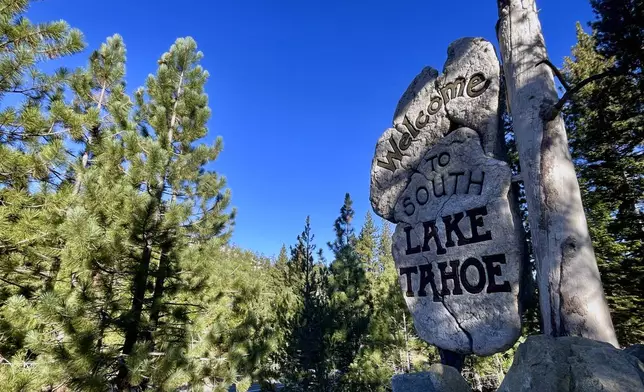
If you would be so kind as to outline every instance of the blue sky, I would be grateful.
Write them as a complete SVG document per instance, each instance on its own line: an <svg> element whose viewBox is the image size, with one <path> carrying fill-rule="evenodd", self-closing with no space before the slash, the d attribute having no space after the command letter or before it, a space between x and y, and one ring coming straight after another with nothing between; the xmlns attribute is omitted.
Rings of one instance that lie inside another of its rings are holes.
<svg viewBox="0 0 644 392"><path fill-rule="evenodd" d="M233 243L268 255L276 254L283 243L292 245L302 229L305 217L310 214L318 245L326 249L326 242L333 238L332 226L347 191L352 195L358 226L369 208L369 171L375 144L382 131L388 127L397 101L416 74L427 64L441 70L449 42L464 36L481 36L495 43L496 0L437 1L291 0L183 0L114 0L96 3L83 0L47 0L34 4L28 15L33 21L63 19L84 32L89 46L87 52L70 60L69 66L83 65L90 52L113 33L121 33L127 46L127 80L130 91L142 85L146 76L156 70L156 61L179 36L193 36L204 54L203 65L212 75L206 89L213 113L206 142L223 135L224 152L212 168L227 176L238 212ZM550 58L559 66L575 42L575 21L587 22L594 17L587 0L537 0Z"/></svg>

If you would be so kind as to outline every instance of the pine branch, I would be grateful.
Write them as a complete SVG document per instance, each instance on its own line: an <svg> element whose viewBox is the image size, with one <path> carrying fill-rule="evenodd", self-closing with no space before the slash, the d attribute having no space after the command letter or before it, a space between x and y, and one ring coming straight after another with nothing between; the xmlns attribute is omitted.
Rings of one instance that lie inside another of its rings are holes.
<svg viewBox="0 0 644 392"><path fill-rule="evenodd" d="M1 277L0 276L0 281L2 281L10 285L12 285L20 288L27 291L29 288L25 286L23 286L14 282L12 282Z"/></svg>

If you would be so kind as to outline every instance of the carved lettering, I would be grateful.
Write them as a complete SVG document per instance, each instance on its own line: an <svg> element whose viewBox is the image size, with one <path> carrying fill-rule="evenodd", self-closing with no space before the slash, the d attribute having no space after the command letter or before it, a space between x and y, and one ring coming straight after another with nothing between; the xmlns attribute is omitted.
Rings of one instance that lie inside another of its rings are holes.
<svg viewBox="0 0 644 392"><path fill-rule="evenodd" d="M433 115L437 113L441 110L443 102L441 97L439 96L435 96L433 97L432 97L429 104L427 108L428 114Z"/></svg>
<svg viewBox="0 0 644 392"><path fill-rule="evenodd" d="M441 262L437 263L440 272L442 289L441 290L441 295L445 296L451 294L455 295L459 295L463 294L460 283L459 276L459 268L460 260L453 260L449 262L450 269L450 273L446 271L447 266L447 262ZM453 289L451 293L449 289L447 283L449 280L453 280Z"/></svg>
<svg viewBox="0 0 644 392"><path fill-rule="evenodd" d="M404 151L408 149L411 145L412 139L411 135L408 133L404 133L401 137L399 144L400 149Z"/></svg>
<svg viewBox="0 0 644 392"><path fill-rule="evenodd" d="M460 279L462 284L466 291L472 294L477 294L481 292L485 286L486 282L486 272L484 267L482 263L476 258L470 257L462 264L460 271ZM472 284L469 280L467 275L467 271L469 267L473 267L477 270L478 278L476 284Z"/></svg>
<svg viewBox="0 0 644 392"><path fill-rule="evenodd" d="M395 128L400 132L404 134L407 130L409 133L414 138L418 137L419 132L412 124L408 117L405 115L403 119L403 121L402 125L400 124L395 125Z"/></svg>
<svg viewBox="0 0 644 392"><path fill-rule="evenodd" d="M429 246L430 240L434 239L437 249L437 254L444 254L448 251L442 246L441 241L438 234L438 230L435 224L435 221L431 220L433 221L428 221L423 223L424 231L424 238L422 251L427 252L431 250Z"/></svg>
<svg viewBox="0 0 644 392"><path fill-rule="evenodd" d="M452 248L456 246L463 246L492 240L491 230L487 230L482 233L478 230L484 227L483 216L487 215L487 208L484 206L451 215L443 216L440 220L445 231L445 240L444 247L441 237L441 232L435 220L430 220L422 223L423 229L423 244L421 249L420 245L412 246L412 232L415 228L410 225L404 228L407 244L406 254L409 255L423 252L427 252L431 250L430 243L433 239L436 245L436 255L446 254L446 248ZM459 224L466 215L469 219L470 226L472 234L470 239L466 237L459 226ZM454 241L453 235L456 235L457 242ZM412 206L414 204L407 204Z"/></svg>
<svg viewBox="0 0 644 392"><path fill-rule="evenodd" d="M466 211L466 213L470 219L471 228L472 236L469 240L470 244L486 241L492 240L491 231L487 230L483 235L478 232L478 228L484 225L482 217L487 215L487 208L485 206L477 208Z"/></svg>
<svg viewBox="0 0 644 392"><path fill-rule="evenodd" d="M486 256L484 255L482 259L486 266L487 271L488 283L487 293L507 292L511 292L511 287L509 282L504 280L502 284L497 284L495 278L497 276L501 276L502 272L500 266L494 263L502 264L506 264L506 259L504 254L497 254L496 255Z"/></svg>
<svg viewBox="0 0 644 392"><path fill-rule="evenodd" d="M403 200L403 206L405 210L405 212L408 216L412 216L415 212L416 208L414 204L411 200L412 199L408 197Z"/></svg>
<svg viewBox="0 0 644 392"><path fill-rule="evenodd" d="M428 202L429 198L429 193L426 187L425 186L421 186L417 189L416 194L416 200L420 206L424 205Z"/></svg>
<svg viewBox="0 0 644 392"><path fill-rule="evenodd" d="M394 151L388 151L386 157L386 161L377 160L377 164L378 166L386 169L392 171L390 172L395 172L396 169L395 160L401 161L403 156L393 136L391 136L389 140L390 144Z"/></svg>
<svg viewBox="0 0 644 392"><path fill-rule="evenodd" d="M434 275L432 271L432 264L423 264L419 266L420 276L420 287L418 291L418 296L421 297L427 296L426 288L427 284L431 284L430 285L432 292L434 302L439 302L440 300L434 279Z"/></svg>
<svg viewBox="0 0 644 392"><path fill-rule="evenodd" d="M400 268L400 275L405 275L406 277L406 288L407 288L406 292L406 296L411 297L415 296L414 295L414 291L413 290L411 274L417 274L418 268L415 266L411 267L406 267Z"/></svg>
<svg viewBox="0 0 644 392"><path fill-rule="evenodd" d="M474 172L470 170L469 174L469 178L468 182L467 191L466 193L470 194L470 189L472 185L478 185L479 189L477 195L481 195L483 190L483 186L485 177L485 172L481 170L479 179L474 179Z"/></svg>
<svg viewBox="0 0 644 392"><path fill-rule="evenodd" d="M446 84L440 89L440 93L445 104L447 104L450 100L458 97L462 97L466 86L466 82L465 78L459 77L453 81Z"/></svg>
<svg viewBox="0 0 644 392"><path fill-rule="evenodd" d="M469 80L467 87L467 95L472 98L478 97L486 91L490 84L490 80L486 80L485 76L481 73L475 73Z"/></svg>
<svg viewBox="0 0 644 392"><path fill-rule="evenodd" d="M407 244L406 255L416 254L421 252L421 248L420 245L416 245L418 246L412 248L411 239L411 232L413 229L412 225L405 228L406 238Z"/></svg>
<svg viewBox="0 0 644 392"><path fill-rule="evenodd" d="M425 115L425 113L421 110L419 113L417 118L415 122L415 125L417 129L421 129L425 127L429 121L429 115Z"/></svg>
<svg viewBox="0 0 644 392"><path fill-rule="evenodd" d="M442 218L445 226L446 236L447 240L445 244L446 247L454 247L455 244L452 238L452 234L455 233L457 237L458 241L458 246L466 245L470 243L468 239L464 235L458 225L462 218L465 216L463 212L461 212L454 215L452 220L452 216L446 216Z"/></svg>
<svg viewBox="0 0 644 392"><path fill-rule="evenodd" d="M402 159L401 151L407 150L420 133L420 130L427 126L430 120L429 116L438 113L442 108L444 104L457 97L463 97L466 91L468 97L474 98L484 93L490 85L491 81L486 79L485 75L479 72L475 74L468 80L462 77L458 77L453 81L447 83L439 89L439 96L432 96L425 112L421 109L412 124L407 115L404 116L402 124L394 124L395 129L402 133L402 135L398 143L391 137L389 141L394 151L388 151L386 157L386 161L378 160L377 162L378 166L394 172L398 169L393 160L395 159L399 161Z"/></svg>
<svg viewBox="0 0 644 392"><path fill-rule="evenodd" d="M511 284L505 279L500 285L495 278L502 277L502 271L499 264L506 264L505 254L496 254L482 257L482 262L474 257L469 257L461 264L460 260L452 260L448 262L440 262L436 263L439 272L440 290L437 286L436 277L433 271L433 264L423 264L416 266L400 268L400 275L406 278L406 296L415 297L412 274L419 274L419 286L416 296L421 297L426 297L428 284L431 290L433 302L439 302L442 297L453 295L463 295L464 291L470 294L478 294L482 293L487 283L487 294L503 292L511 292ZM475 279L468 277L468 272L472 269L476 270ZM450 291L448 281L452 282Z"/></svg>

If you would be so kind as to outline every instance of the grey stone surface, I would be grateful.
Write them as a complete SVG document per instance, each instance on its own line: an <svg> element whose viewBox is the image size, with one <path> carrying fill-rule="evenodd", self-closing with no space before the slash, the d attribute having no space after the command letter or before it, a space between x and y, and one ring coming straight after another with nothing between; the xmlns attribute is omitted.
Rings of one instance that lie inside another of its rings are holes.
<svg viewBox="0 0 644 392"><path fill-rule="evenodd" d="M518 349L515 355L513 364L505 378L498 392L637 392L644 391L644 365L633 356L615 348L610 344L577 337L563 337L555 338L544 335L530 336Z"/></svg>
<svg viewBox="0 0 644 392"><path fill-rule="evenodd" d="M393 207L401 192L406 187L409 175L420 163L421 157L442 137L458 127L468 127L477 131L481 138L484 151L489 155L499 157L501 153L497 142L502 135L498 125L499 78L499 63L492 44L480 38L463 38L452 43L448 49L448 58L444 67L444 72L440 77L437 70L427 67L414 79L400 100L394 114L393 127L386 130L378 141L372 163L371 178L371 200L372 206L378 215L396 224Z"/></svg>
<svg viewBox="0 0 644 392"><path fill-rule="evenodd" d="M457 370L451 367L438 364L434 364L427 372L423 372L397 375L392 378L392 384L393 392L472 392L471 388Z"/></svg>
<svg viewBox="0 0 644 392"><path fill-rule="evenodd" d="M395 219L398 223L393 238L393 256L400 273L400 283L408 306L414 318L414 324L420 337L441 348L464 354L488 355L510 348L520 335L521 326L518 297L522 255L521 230L520 220L512 214L508 200L512 172L506 163L484 155L477 132L467 128L460 128L438 141L425 155L395 205Z"/></svg>
<svg viewBox="0 0 644 392"><path fill-rule="evenodd" d="M500 148L502 144L497 142L503 139L503 130L499 125L499 117L498 113L500 85L500 66L493 44L481 38L463 38L453 42L448 49L448 59L445 64L443 74L438 79L438 86L444 86L460 77L472 84L472 78L478 75L483 75L485 81L475 86L471 92L466 89L465 93L451 100L445 104L445 110L450 121L464 127L472 128L478 132L481 138L481 143L486 154L498 158L502 156L503 152Z"/></svg>
<svg viewBox="0 0 644 392"><path fill-rule="evenodd" d="M514 343L520 334L519 287L524 246L522 224L507 199L510 188L511 170L503 161L503 135L498 122L500 66L492 44L480 38L464 38L453 42L448 49L448 57L442 74L430 67L424 68L405 91L396 108L393 119L393 127L386 130L377 142L371 170L371 202L376 214L398 225L393 240L393 255L400 273L400 282L420 337L441 348L463 354L489 355L506 349Z"/></svg>
<svg viewBox="0 0 644 392"><path fill-rule="evenodd" d="M624 349L624 352L633 356L637 358L642 362L644 362L644 344L635 344L633 345L628 347Z"/></svg>

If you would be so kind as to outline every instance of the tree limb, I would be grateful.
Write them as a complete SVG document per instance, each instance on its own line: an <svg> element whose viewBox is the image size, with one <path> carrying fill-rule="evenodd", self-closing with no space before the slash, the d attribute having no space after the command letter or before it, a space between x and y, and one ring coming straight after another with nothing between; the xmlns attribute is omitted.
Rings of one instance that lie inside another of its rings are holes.
<svg viewBox="0 0 644 392"><path fill-rule="evenodd" d="M560 112L565 104L571 99L574 94L578 92L584 87L590 83L604 78L608 76L615 76L617 72L613 69L591 76L583 80L578 83L573 87L567 90L558 102L544 113L544 120L548 121L552 121Z"/></svg>
<svg viewBox="0 0 644 392"><path fill-rule="evenodd" d="M570 86L569 85L565 80L564 76L563 76L558 68L547 59L544 59L539 62L534 66L537 67L542 64L544 64L548 66L554 73L566 91L570 90Z"/></svg>

